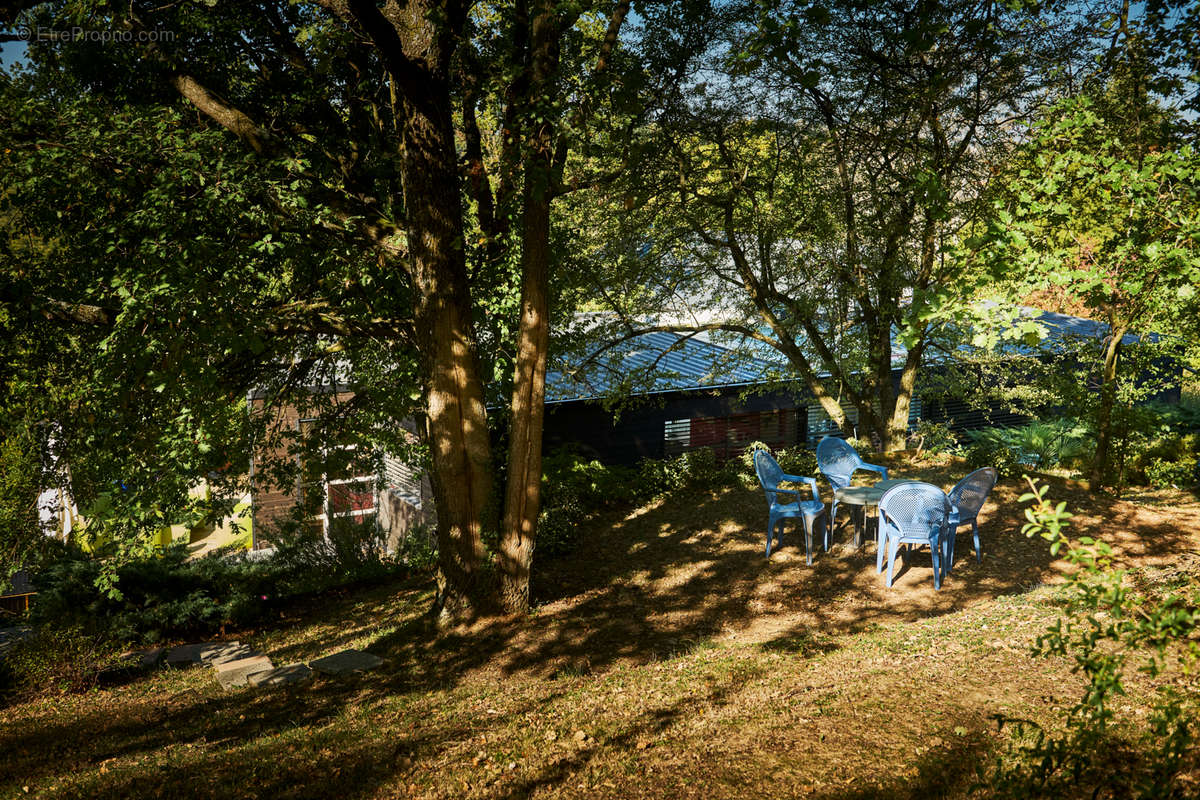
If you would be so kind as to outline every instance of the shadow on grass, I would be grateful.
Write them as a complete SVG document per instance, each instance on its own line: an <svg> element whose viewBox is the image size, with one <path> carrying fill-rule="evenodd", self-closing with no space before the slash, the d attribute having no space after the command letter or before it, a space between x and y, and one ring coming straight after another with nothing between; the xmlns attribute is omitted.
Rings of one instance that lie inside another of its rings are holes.
<svg viewBox="0 0 1200 800"><path fill-rule="evenodd" d="M766 560L762 552L766 511L761 493L738 488L685 492L630 513L611 512L587 523L579 549L570 557L535 565L536 611L527 617L492 620L439 633L414 609L398 620L398 631L376 639L369 649L389 659L385 669L343 682L325 681L277 692L183 693L158 706L142 703L131 711L101 703L72 717L36 719L19 729L0 730L0 786L29 784L48 796L68 772L84 773L69 791L95 797L156 796L366 797L433 780L405 761L456 752L471 738L492 735L521 715L536 719L580 678L623 664L648 664L693 654L730 637L755 642L765 653L804 658L836 652L845 636L877 625L940 615L1053 580L1063 571L1042 543L1022 537L1021 486L1012 481L998 486L980 518L985 559L977 564L966 540L959 543L960 558L941 593L933 591L931 572L918 555L889 590L876 572L873 543L854 551L843 546L851 531L839 531L834 553L817 552L812 566L805 565L802 538L789 526L782 550ZM741 702L740 679L731 676L713 685L698 685L687 698L625 720L592 747L566 748L476 794L520 798L583 776L600 753L620 752L630 762L629 786L611 796L651 796L664 778L638 769L657 755L638 746L680 722L696 704L724 707ZM1051 492L1078 513L1072 530L1100 531L1129 563L1164 563L1193 548L1196 525L1121 502L1087 495L1062 485ZM917 772L874 785L821 786L812 794L829 798L932 797L964 794L988 743L971 735L907 761ZM430 715L426 692L451 692L471 676L498 688L519 674L530 679L515 705L496 718L479 711ZM328 653L361 636L374 624L362 607L323 610L330 636L318 644ZM278 664L313 651L314 643L301 641L270 652ZM954 483L952 468L913 474L943 486ZM409 582L397 588L410 608L427 587ZM705 765L671 763L683 776L706 779ZM733 770L725 794L749 778ZM879 731L873 745L887 744L888 731Z"/></svg>
<svg viewBox="0 0 1200 800"><path fill-rule="evenodd" d="M729 797L757 793L774 782L769 776L749 780L757 758L805 763L802 753L778 752L777 743L793 732L784 730L759 742L726 742L738 751L705 750L706 758L687 757L707 744L687 732L698 713L714 714L746 706L745 688L767 672L763 666L726 674L681 697L647 708L608 727L593 740L549 743L518 770L487 770L469 761L474 742L509 736L522 718L535 718L578 691L547 682L499 716L446 714L431 715L376 704L396 688L371 676L274 692L241 691L215 696L189 690L160 708L131 717L103 709L55 724L0 734L0 748L6 755L0 786L30 785L32 795L45 797L354 798L430 793L440 796L522 798L545 793L569 796L646 797ZM986 750L986 737L964 736L909 761L912 773L868 772L851 785L831 786L831 781L813 778L811 796L833 798L929 798L962 794ZM886 730L859 744L868 757L888 743ZM433 774L420 764L440 759L442 766ZM828 764L812 763L813 773L827 776ZM786 781L810 780L798 773L786 775ZM606 779L602 785L592 783L596 774Z"/></svg>
<svg viewBox="0 0 1200 800"><path fill-rule="evenodd" d="M643 663L660 659L691 643L744 635L757 640L854 633L876 625L946 614L1003 595L1019 593L1061 577L1067 566L1050 555L1044 542L1022 536L1023 506L1016 501L1022 486L1013 480L996 487L980 518L984 557L977 563L968 527L961 530L956 566L940 592L934 590L928 553L920 550L898 564L894 587L888 589L875 567L874 541L852 550L850 525L839 526L832 553L816 552L812 566L805 565L801 533L787 527L782 548L766 560L762 551L766 511L761 493L740 488L686 491L630 513L612 512L588 522L573 556L536 564L533 595L538 607L530 617L496 620L435 635L425 623L414 622L372 644L371 650L394 660L415 687L451 685L473 670L484 669L506 675L524 671L545 677L565 671L579 673L605 669L617 663ZM1072 530L1102 533L1129 563L1163 563L1194 546L1195 531L1172 516L1155 515L1133 505L1060 487L1051 496L1065 499L1077 514ZM953 468L924 468L914 476L948 487L957 479Z"/></svg>

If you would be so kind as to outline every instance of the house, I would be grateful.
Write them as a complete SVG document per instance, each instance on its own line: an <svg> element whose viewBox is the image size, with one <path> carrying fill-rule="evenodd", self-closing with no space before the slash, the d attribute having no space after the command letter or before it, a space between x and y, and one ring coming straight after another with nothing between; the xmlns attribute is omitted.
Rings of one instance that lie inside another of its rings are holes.
<svg viewBox="0 0 1200 800"><path fill-rule="evenodd" d="M729 349L699 336L654 331L624 342L604 360L561 360L548 370L544 440L546 450L569 445L604 462L629 464L644 458L661 458L698 448L712 448L720 459L735 456L756 440L774 447L814 446L826 434L839 434L836 427L801 382L779 379L791 370L764 348L738 356ZM988 426L1011 426L1025 423L1029 418L995 403L983 408L962 399L921 397L919 389L910 407L910 428L921 419L946 424L956 433ZM1022 317L1036 321L1045 331L1052 347L1070 350L1082 339L1102 340L1107 326L1091 320L1034 309L1022 309ZM641 377L635 403L614 413L604 404L633 375ZM903 350L897 344L893 380L898 389ZM1032 356L1038 351L1025 345L1010 345L1007 352ZM1178 387L1167 388L1160 399L1178 400ZM858 417L855 408L844 406L852 422ZM924 368L929 372L943 368L935 361ZM1139 338L1127 333L1124 343L1135 344Z"/></svg>
<svg viewBox="0 0 1200 800"><path fill-rule="evenodd" d="M356 524L377 526L389 550L395 550L417 525L433 526L435 522L429 480L399 457L386 453L366 453L363 458L342 458L353 446L334 446L310 465L301 465L299 478L281 487L263 467L271 459L298 459L287 452L286 441L290 436L303 434L317 421L291 404L275 411L272 428L285 436L275 438L275 447L262 447L251 454L249 473L230 496L215 498L213 485L203 478L189 489L189 497L200 504L221 500L232 512L194 525L174 524L155 532L155 543L161 546L185 542L197 557L219 549L261 551L270 547L270 532L299 508L303 508L308 525L326 536L333 524ZM43 490L38 505L43 532L58 539L78 538L88 524L74 502L66 470L62 470L64 485ZM343 385L316 390L331 392L334 402L349 399L353 394ZM247 399L250 406L261 409L267 398L265 392L251 392ZM403 424L413 431L412 421Z"/></svg>
<svg viewBox="0 0 1200 800"><path fill-rule="evenodd" d="M396 454L373 452L360 454L354 444L331 444L309 464L298 463L297 480L282 486L263 470L268 461L300 458L288 453L285 442L308 433L318 421L315 415L288 404L277 410L274 420L275 445L263 447L252 454L250 470L251 549L260 550L270 546L269 532L300 509L312 531L327 536L334 525L377 525L389 551L395 551L415 526L433 527L436 523L429 479ZM313 388L334 405L351 400L353 393L346 383ZM260 411L267 398L264 392L252 392L248 398L250 406ZM411 419L399 422L411 439L416 439L415 424Z"/></svg>

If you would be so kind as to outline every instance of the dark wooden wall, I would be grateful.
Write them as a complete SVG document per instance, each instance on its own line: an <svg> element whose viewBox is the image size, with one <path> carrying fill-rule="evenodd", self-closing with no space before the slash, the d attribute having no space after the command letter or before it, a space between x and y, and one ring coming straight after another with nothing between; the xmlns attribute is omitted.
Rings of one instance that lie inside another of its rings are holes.
<svg viewBox="0 0 1200 800"><path fill-rule="evenodd" d="M688 419L705 421L693 425L694 436L708 446L717 447L719 437L725 439L718 449L718 457L732 456L748 443L755 440L762 429L753 417L768 412L792 412L777 415L777 435L771 446L792 446L804 439L804 419L802 397L793 391L776 391L744 397L740 388L704 392L668 393L651 396L615 414L594 401L575 401L550 405L546 409L544 444L547 453L569 443L604 462L631 464L645 458L661 458L668 455L663 430L668 421Z"/></svg>

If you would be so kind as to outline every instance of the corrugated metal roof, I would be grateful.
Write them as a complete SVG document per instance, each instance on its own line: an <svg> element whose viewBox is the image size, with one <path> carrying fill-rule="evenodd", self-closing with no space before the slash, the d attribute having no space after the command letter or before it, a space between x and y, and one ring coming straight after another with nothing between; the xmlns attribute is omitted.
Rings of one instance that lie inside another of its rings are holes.
<svg viewBox="0 0 1200 800"><path fill-rule="evenodd" d="M598 399L627 384L638 395L675 391L707 389L753 384L765 381L777 365L736 355L729 349L697 338L670 332L654 332L640 335L615 346L583 366L573 366L567 358L556 359L548 368L546 382L546 403Z"/></svg>
<svg viewBox="0 0 1200 800"><path fill-rule="evenodd" d="M553 358L546 377L546 403L600 399L625 386L635 395L743 386L784 379L793 371L782 357L761 341L745 339L740 353L698 337L668 332L654 332L640 335L613 347L587 364L579 366L568 357ZM1107 324L1093 320L1023 307L1020 317L1037 321L1047 329L1043 346L1056 344L1074 338L1101 338L1107 334ZM1004 346L1004 351L1015 354L1035 354L1039 348L1013 343ZM906 351L900 343L893 340L893 365L902 364ZM1134 344L1140 339L1136 334L1125 334L1123 344ZM1158 339L1151 333L1147 339Z"/></svg>
<svg viewBox="0 0 1200 800"><path fill-rule="evenodd" d="M1034 309L1022 309L1030 313L1031 317L1047 327L1051 338L1059 338L1063 336L1073 336L1091 338L1104 338L1108 334L1109 326L1105 323L1094 320ZM1139 336L1131 333L1126 333L1121 341L1125 345L1136 344L1139 340ZM1158 338L1156 334L1148 334L1147 338L1152 341Z"/></svg>

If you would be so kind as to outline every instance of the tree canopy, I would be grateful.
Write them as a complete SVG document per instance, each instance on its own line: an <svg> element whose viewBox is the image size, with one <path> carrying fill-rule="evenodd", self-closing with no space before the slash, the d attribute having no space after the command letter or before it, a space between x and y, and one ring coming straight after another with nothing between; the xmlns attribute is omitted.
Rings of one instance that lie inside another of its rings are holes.
<svg viewBox="0 0 1200 800"><path fill-rule="evenodd" d="M994 275L957 256L961 243L990 215L992 186L1015 142L1016 123L1068 88L1087 42L1088 19L1054 3L1032 10L971 1L922 5L802 2L768 7L751 4L721 9L719 31L700 47L682 89L666 96L646 149L657 154L632 168L624 197L610 196L609 214L619 202L633 206L622 218L630 229L650 232L639 241L619 233L600 243L596 260L611 259L613 239L634 246L601 281L634 282L641 290L606 296L629 335L652 328L704 333L748 352L770 352L844 431L874 435L888 449L903 447L920 365L980 311L976 302ZM646 32L651 42L663 37L658 26ZM667 19L654 24L682 36Z"/></svg>

